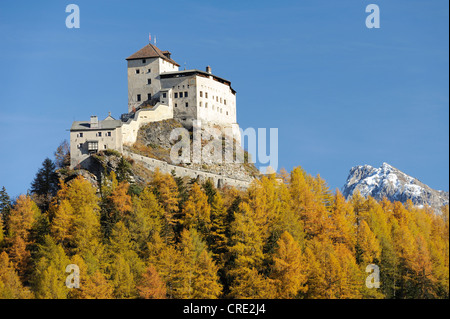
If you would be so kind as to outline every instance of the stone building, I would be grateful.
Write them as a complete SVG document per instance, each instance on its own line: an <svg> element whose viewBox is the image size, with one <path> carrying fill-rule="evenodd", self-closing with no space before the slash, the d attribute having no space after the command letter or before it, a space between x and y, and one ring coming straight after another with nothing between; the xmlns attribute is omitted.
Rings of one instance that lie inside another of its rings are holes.
<svg viewBox="0 0 450 319"><path fill-rule="evenodd" d="M240 133L236 118L236 92L231 86L231 82L227 80L212 74L211 67L207 66L205 72L196 69L188 70L178 70L180 65L173 60L169 51L162 51L153 44L149 44L127 58L128 92L128 113L122 114L120 120L116 120L110 115L100 122L96 116L92 116L90 121L79 121L73 122L70 132L71 156L71 167L85 166L90 155L100 150L111 149L123 152L123 144L133 144L136 140L138 131L141 126L147 123L173 118L177 120L187 128L191 128L194 120L200 120L203 125L218 125L222 127L231 127L236 140L240 143Z"/></svg>
<svg viewBox="0 0 450 319"><path fill-rule="evenodd" d="M73 122L70 132L70 141L71 169L78 166L85 167L91 154L96 153L101 150L112 149L122 152L123 150L122 135L122 120L116 120L109 114L104 120L99 121L97 116L91 116L90 121L77 121Z"/></svg>

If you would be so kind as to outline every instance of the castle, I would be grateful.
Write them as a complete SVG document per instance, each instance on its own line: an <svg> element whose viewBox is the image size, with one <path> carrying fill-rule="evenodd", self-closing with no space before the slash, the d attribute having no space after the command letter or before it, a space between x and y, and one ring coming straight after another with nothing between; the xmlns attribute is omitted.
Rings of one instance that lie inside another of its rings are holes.
<svg viewBox="0 0 450 319"><path fill-rule="evenodd" d="M217 125L221 127L231 127L236 140L240 143L240 134L239 127L236 121L236 92L231 86L231 82L227 80L212 74L211 67L207 66L205 72L196 69L186 70L179 70L180 65L173 60L169 51L162 51L154 45L150 43L127 58L128 68L128 113L122 114L120 119L115 119L110 114L103 120L99 120L97 116L91 116L90 121L74 121L70 130L70 142L71 168L80 167L87 167L90 155L102 150L111 149L124 153L124 145L131 145L136 142L138 131L141 126L148 123L170 119L178 120L185 128L192 128L194 121L201 121L202 125Z"/></svg>

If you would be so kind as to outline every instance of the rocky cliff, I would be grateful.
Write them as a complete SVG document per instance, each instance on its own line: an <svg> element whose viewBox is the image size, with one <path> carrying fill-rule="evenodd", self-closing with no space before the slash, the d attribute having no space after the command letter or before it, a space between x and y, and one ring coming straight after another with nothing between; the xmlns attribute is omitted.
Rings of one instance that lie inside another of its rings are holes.
<svg viewBox="0 0 450 319"><path fill-rule="evenodd" d="M127 149L134 153L164 161L170 164L173 164L170 154L171 149L177 141L170 141L170 136L172 131L177 128L184 128L177 120L165 120L156 122L149 123L141 127L139 130L136 143ZM241 159L246 163L231 163L217 162L212 153L206 152L202 153L201 163L183 163L178 165L184 167L220 175L245 181L252 181L255 177L259 175L259 170L251 163L247 163L248 155L244 151L244 159ZM226 151L231 151L229 150L224 138L207 140L203 136L204 131L202 127L202 138L201 142L202 148L209 143L214 147L221 149L222 157L224 161ZM193 132L189 130L190 146L190 158L193 159ZM233 156L237 153L231 149Z"/></svg>
<svg viewBox="0 0 450 319"><path fill-rule="evenodd" d="M369 165L359 166L353 167L350 171L346 183L341 190L344 196L348 197L352 195L355 191L359 191L364 196L371 196L380 201L384 196L393 201L405 202L409 199L416 205L421 206L428 205L439 211L441 206L449 204L449 192L435 190L426 185L415 178L408 175L386 163L383 163L380 168L375 168Z"/></svg>

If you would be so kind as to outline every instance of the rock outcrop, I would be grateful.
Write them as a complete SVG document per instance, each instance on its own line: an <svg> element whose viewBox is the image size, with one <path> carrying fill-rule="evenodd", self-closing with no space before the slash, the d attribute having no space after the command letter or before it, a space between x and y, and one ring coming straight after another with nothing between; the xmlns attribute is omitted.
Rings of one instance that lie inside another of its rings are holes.
<svg viewBox="0 0 450 319"><path fill-rule="evenodd" d="M182 125L176 120L165 120L163 121L149 123L141 127L138 133L137 140L135 144L126 148L131 152L164 161L168 163L177 165L196 170L222 175L226 177L233 178L249 182L259 175L259 170L251 163L246 162L248 157L247 153L243 152L244 156L239 163L225 163L225 153L230 151L234 158L236 152L225 141L224 137L219 139L205 139L205 128L201 129L202 137L201 142L202 148L208 144L212 150L216 147L221 150L221 160L218 161L213 152L202 152L201 163L174 163L170 155L171 149L178 140L170 140L172 131L177 128L184 129ZM193 131L188 131L190 142L190 159L193 159Z"/></svg>

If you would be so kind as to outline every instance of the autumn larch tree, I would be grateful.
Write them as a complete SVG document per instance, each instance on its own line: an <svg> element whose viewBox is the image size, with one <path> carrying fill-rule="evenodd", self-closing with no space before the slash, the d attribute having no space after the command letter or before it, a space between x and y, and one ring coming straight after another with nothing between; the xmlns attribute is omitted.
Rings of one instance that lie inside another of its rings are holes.
<svg viewBox="0 0 450 319"><path fill-rule="evenodd" d="M32 297L32 293L26 288L24 288L18 275L13 264L9 259L8 255L5 251L0 254L0 299L27 299Z"/></svg>
<svg viewBox="0 0 450 319"><path fill-rule="evenodd" d="M70 264L70 260L66 255L63 248L54 241L50 236L46 236L44 245L40 246L38 257L33 276L33 285L36 298L43 299L65 299L68 297L69 289L65 284L66 276L68 275L65 271L66 267Z"/></svg>
<svg viewBox="0 0 450 319"><path fill-rule="evenodd" d="M166 284L162 280L157 272L155 267L150 263L145 272L142 276L141 280L137 286L137 289L140 297L144 299L166 299Z"/></svg>
<svg viewBox="0 0 450 319"><path fill-rule="evenodd" d="M33 243L32 240L31 231L37 220L38 220L41 213L39 209L30 196L20 195L15 204L10 211L9 222L8 236L7 240L9 256L12 261L15 265L18 272L22 279L27 279L32 267L30 247Z"/></svg>
<svg viewBox="0 0 450 319"><path fill-rule="evenodd" d="M294 298L299 294L299 292L305 293L307 289L306 285L307 275L303 254L299 245L288 232L284 232L281 236L277 243L278 247L273 257L273 262L271 278L274 279L276 288L277 288L275 298L285 299Z"/></svg>
<svg viewBox="0 0 450 319"><path fill-rule="evenodd" d="M157 169L154 174L151 184L152 189L165 213L165 218L168 224L172 226L176 225L176 219L178 211L178 203L180 199L178 191L178 187L172 175L168 174L163 174Z"/></svg>

